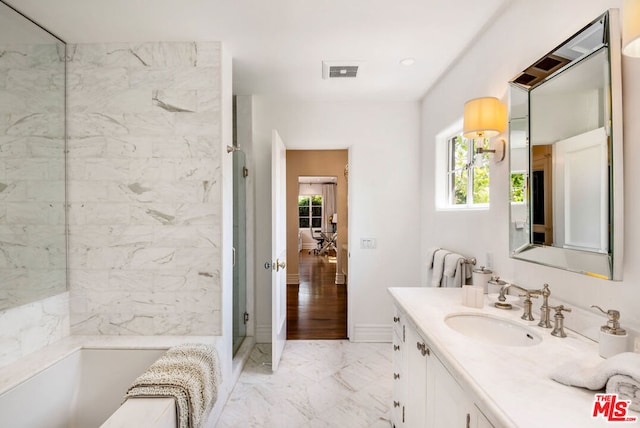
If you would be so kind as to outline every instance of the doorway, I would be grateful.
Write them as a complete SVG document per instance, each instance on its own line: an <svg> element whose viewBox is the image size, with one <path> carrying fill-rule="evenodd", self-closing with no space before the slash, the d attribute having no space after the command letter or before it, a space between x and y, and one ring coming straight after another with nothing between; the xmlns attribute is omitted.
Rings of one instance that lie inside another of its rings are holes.
<svg viewBox="0 0 640 428"><path fill-rule="evenodd" d="M345 172L348 159L347 150L287 150L287 263L288 267L287 282L287 340L297 340L348 339L347 318L347 302L348 288L346 275L348 262L347 251L348 222L347 215L347 176Z"/></svg>

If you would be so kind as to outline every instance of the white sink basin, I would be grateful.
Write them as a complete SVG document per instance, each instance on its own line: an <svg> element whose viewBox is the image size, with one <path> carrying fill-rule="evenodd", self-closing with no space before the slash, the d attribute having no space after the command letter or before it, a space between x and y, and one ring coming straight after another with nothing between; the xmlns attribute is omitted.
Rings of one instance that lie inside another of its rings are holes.
<svg viewBox="0 0 640 428"><path fill-rule="evenodd" d="M445 323L454 330L468 337L488 344L512 346L532 346L541 342L543 338L532 330L522 325L508 319L477 313L460 313L448 315L445 319Z"/></svg>

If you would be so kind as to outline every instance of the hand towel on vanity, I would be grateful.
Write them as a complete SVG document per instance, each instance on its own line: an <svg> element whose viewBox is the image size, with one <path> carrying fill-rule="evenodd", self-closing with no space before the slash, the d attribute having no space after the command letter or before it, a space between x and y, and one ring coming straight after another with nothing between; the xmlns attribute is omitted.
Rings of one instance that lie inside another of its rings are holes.
<svg viewBox="0 0 640 428"><path fill-rule="evenodd" d="M198 428L206 422L209 413L217 398L217 388L221 380L220 367L216 350L211 346L203 344L183 344L170 349L135 380L125 395L125 399L139 397L172 397L176 400L177 428Z"/></svg>
<svg viewBox="0 0 640 428"><path fill-rule="evenodd" d="M551 378L556 381L567 385L581 387L593 390L599 390L606 387L606 393L616 393L622 399L632 401L630 408L640 412L640 354L632 352L625 352L613 356L596 364L590 363L570 362L556 368L551 374Z"/></svg>
<svg viewBox="0 0 640 428"><path fill-rule="evenodd" d="M466 279L471 277L472 271L466 262L465 264L466 258L461 255L454 253L450 253L445 256L442 286L447 287L461 287L466 284Z"/></svg>
<svg viewBox="0 0 640 428"><path fill-rule="evenodd" d="M630 376L624 375L614 375L607 381L606 388L606 393L616 393L620 399L632 401L629 408L637 412L640 412L640 382Z"/></svg>
<svg viewBox="0 0 640 428"><path fill-rule="evenodd" d="M435 251L433 258L433 269L431 283L431 287L441 287L443 283L443 275L445 259L450 252L440 249Z"/></svg>

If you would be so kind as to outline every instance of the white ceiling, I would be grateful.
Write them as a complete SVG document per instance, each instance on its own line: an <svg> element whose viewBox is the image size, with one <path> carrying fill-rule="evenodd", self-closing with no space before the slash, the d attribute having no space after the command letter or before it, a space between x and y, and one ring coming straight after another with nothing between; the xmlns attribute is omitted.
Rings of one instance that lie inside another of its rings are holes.
<svg viewBox="0 0 640 428"><path fill-rule="evenodd" d="M224 41L234 59L234 94L256 94L318 100L418 100L509 0L314 0L6 0L12 5L69 43L101 42L180 41ZM356 60L365 62L357 79L322 80L322 60ZM416 61L413 67L401 66L398 61L406 57L414 57Z"/></svg>

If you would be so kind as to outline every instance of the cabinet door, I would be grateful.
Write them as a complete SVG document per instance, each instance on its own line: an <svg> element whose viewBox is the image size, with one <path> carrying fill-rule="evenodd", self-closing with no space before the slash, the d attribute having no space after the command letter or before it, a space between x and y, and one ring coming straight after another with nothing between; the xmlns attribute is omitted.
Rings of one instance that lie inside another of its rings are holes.
<svg viewBox="0 0 640 428"><path fill-rule="evenodd" d="M475 415L472 415L472 419L471 428L494 428L494 426L484 414L479 410L477 406L474 405L474 411Z"/></svg>
<svg viewBox="0 0 640 428"><path fill-rule="evenodd" d="M435 428L464 427L471 427L476 416L474 411L472 415L472 405L464 391L454 378L449 373L436 356L432 355L429 361L428 374L428 428Z"/></svg>
<svg viewBox="0 0 640 428"><path fill-rule="evenodd" d="M406 332L406 337L407 373L407 393L405 413L405 422L407 427L416 428L422 428L426 427L427 406L427 367L428 349L422 337L418 335L414 328L407 325Z"/></svg>
<svg viewBox="0 0 640 428"><path fill-rule="evenodd" d="M406 362L404 357L405 351L405 345L401 338L395 330L393 336L393 355L392 359L393 363L393 389L392 396L393 400L392 417L393 424L397 428L405 427L404 420L404 413L406 394Z"/></svg>

